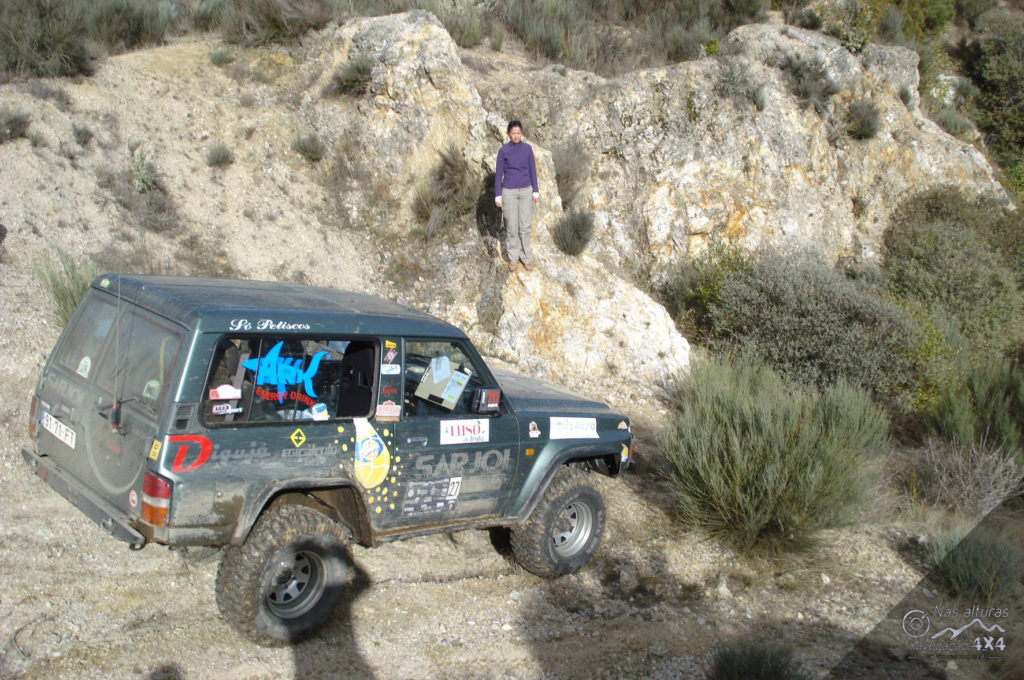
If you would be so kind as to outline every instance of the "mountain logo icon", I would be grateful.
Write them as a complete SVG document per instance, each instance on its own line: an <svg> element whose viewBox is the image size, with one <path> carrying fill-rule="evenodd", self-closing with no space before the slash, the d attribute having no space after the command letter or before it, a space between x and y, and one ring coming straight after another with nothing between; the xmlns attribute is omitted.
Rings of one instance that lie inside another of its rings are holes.
<svg viewBox="0 0 1024 680"><path fill-rule="evenodd" d="M976 618L968 623L958 628L946 627L930 637L936 640L947 633L951 634L949 639L953 640L967 630L971 628L976 624L983 630L988 633L995 631L1003 634L1006 630L998 624L994 624L990 627L985 625L980 619Z"/></svg>

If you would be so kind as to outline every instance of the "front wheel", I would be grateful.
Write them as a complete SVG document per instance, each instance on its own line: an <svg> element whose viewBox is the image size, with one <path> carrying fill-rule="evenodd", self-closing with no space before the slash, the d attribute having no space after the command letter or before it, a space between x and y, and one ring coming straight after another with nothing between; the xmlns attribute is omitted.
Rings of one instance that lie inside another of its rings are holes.
<svg viewBox="0 0 1024 680"><path fill-rule="evenodd" d="M287 505L269 509L260 517L243 546L229 548L221 564L217 577L217 602L222 615L238 630L260 645L277 645L301 639L312 633L328 619L347 590L350 561L346 549L347 529L310 507Z"/></svg>
<svg viewBox="0 0 1024 680"><path fill-rule="evenodd" d="M557 471L553 480L529 518L511 532L511 547L516 560L528 571L542 577L551 578L577 571L585 565L599 548L606 520L606 509L601 494L592 484L587 473L575 468L563 467Z"/></svg>

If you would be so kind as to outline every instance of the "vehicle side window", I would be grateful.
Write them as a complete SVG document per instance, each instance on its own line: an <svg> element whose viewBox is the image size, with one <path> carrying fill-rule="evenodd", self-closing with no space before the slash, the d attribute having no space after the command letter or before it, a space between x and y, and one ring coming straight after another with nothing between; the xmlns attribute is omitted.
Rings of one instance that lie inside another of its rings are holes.
<svg viewBox="0 0 1024 680"><path fill-rule="evenodd" d="M162 325L136 308L129 308L121 317L116 329L117 336L107 343L101 371L98 380L101 387L111 390L119 400L126 403L135 402L147 408L155 410L167 392L168 380L182 342L181 334L170 327Z"/></svg>
<svg viewBox="0 0 1024 680"><path fill-rule="evenodd" d="M473 391L479 384L480 371L459 343L450 341L426 341L406 340L405 396L405 417L427 417L469 413Z"/></svg>
<svg viewBox="0 0 1024 680"><path fill-rule="evenodd" d="M87 300L72 326L68 329L64 342L57 360L60 365L86 379L94 376L93 367L99 365L100 356L105 342L110 335L115 321L116 309L114 305L94 296Z"/></svg>
<svg viewBox="0 0 1024 680"><path fill-rule="evenodd" d="M222 338L215 349L201 409L204 424L208 426L272 423L295 420L313 420L320 421L366 417L372 412L378 349L376 341L343 337L316 338L259 336Z"/></svg>

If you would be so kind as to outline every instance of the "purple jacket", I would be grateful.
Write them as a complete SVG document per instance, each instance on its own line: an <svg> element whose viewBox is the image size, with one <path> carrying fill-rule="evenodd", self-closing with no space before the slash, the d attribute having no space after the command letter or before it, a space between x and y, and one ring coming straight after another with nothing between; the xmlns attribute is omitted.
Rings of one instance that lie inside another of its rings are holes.
<svg viewBox="0 0 1024 680"><path fill-rule="evenodd" d="M520 188L532 186L533 192L539 192L537 178L534 154L530 145L522 141L516 144L509 141L499 149L497 157L495 177L495 195L500 197L502 188Z"/></svg>

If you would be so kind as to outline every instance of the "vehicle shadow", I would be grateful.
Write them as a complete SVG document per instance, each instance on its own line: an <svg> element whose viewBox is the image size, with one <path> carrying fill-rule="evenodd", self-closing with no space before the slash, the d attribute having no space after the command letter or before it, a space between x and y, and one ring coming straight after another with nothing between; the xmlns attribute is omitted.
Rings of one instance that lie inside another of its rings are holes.
<svg viewBox="0 0 1024 680"><path fill-rule="evenodd" d="M369 575L353 559L351 568L348 592L328 622L311 638L292 646L294 677L312 680L333 680L340 678L355 680L372 680L375 676L358 644L351 613L353 606L358 599L368 592L371 586Z"/></svg>

